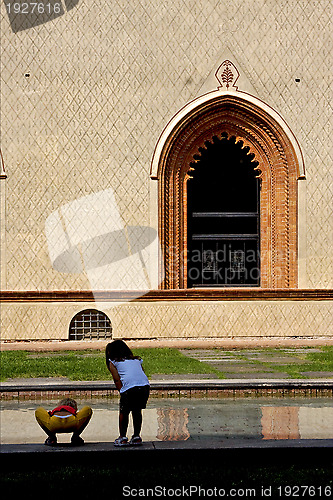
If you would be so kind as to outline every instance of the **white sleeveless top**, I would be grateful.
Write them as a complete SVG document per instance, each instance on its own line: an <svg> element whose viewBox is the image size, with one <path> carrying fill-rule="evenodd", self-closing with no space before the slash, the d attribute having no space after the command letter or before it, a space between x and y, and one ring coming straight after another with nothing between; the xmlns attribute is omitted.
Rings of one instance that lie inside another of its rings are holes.
<svg viewBox="0 0 333 500"><path fill-rule="evenodd" d="M118 372L122 385L120 393L124 392L134 387L141 386L149 385L149 381L147 377L142 368L142 359L126 359L123 361L116 361L110 360L111 362L116 368Z"/></svg>

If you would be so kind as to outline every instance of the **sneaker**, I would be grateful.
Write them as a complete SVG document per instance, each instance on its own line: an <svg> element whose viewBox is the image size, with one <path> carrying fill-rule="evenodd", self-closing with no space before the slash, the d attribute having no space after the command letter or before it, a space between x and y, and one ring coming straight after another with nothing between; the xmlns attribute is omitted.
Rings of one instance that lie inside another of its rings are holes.
<svg viewBox="0 0 333 500"><path fill-rule="evenodd" d="M46 439L44 444L48 446L56 446L57 444L57 440L56 436L52 437L49 437Z"/></svg>
<svg viewBox="0 0 333 500"><path fill-rule="evenodd" d="M80 446L84 445L84 441L82 437L74 435L74 436L71 437L71 444L74 446Z"/></svg>
<svg viewBox="0 0 333 500"><path fill-rule="evenodd" d="M129 438L120 436L114 441L114 445L117 446L127 446L128 444L128 439Z"/></svg>
<svg viewBox="0 0 333 500"><path fill-rule="evenodd" d="M141 445L142 443L142 438L139 436L132 436L132 437L129 444L134 446Z"/></svg>

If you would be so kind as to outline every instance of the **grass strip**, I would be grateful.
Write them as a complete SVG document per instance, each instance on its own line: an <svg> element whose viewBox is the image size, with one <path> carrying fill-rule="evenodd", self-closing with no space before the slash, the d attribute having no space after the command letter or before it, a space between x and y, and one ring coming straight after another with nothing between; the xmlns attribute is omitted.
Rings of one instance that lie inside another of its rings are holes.
<svg viewBox="0 0 333 500"><path fill-rule="evenodd" d="M1 382L10 378L66 377L72 381L89 380L108 380L110 376L105 364L105 358L104 353L92 350L81 351L49 352L32 353L28 351L5 351L1 353ZM134 354L142 357L146 374L150 377L155 374L215 374L218 378L223 376L219 371L206 363L187 357L174 348L144 348L133 350Z"/></svg>
<svg viewBox="0 0 333 500"><path fill-rule="evenodd" d="M84 351L65 351L41 352L19 351L5 351L0 354L1 358L1 381L13 378L66 377L71 380L107 380L110 376L105 366L104 353L96 350L88 350ZM294 353L281 349L258 349L258 352L272 355L281 355L290 357L290 363L285 363L278 364L273 362L249 359L246 350L230 351L224 351L249 364L257 366L259 372L281 372L286 373L292 378L307 378L305 372L333 372L333 346L321 347L321 352L310 352ZM222 372L208 362L204 362L183 354L177 348L143 348L134 350L134 354L143 357L144 368L148 376L163 374L213 374L217 378L225 378ZM305 360L301 363L293 363L294 358Z"/></svg>

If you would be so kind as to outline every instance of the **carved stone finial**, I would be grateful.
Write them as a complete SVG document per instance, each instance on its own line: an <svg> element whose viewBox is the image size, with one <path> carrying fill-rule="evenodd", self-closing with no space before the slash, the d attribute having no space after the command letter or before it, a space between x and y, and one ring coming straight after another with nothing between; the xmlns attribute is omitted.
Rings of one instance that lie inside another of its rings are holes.
<svg viewBox="0 0 333 500"><path fill-rule="evenodd" d="M239 77L239 73L237 69L233 63L229 60L225 60L219 67L216 72L215 75L220 85L218 88L220 90L228 90L231 88L238 91L238 87L235 84Z"/></svg>

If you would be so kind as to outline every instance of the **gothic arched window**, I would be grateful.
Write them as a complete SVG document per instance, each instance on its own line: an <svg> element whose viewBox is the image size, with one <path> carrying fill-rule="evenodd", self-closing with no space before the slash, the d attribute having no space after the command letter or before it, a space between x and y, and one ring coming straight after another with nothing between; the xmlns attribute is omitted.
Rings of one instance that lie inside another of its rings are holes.
<svg viewBox="0 0 333 500"><path fill-rule="evenodd" d="M158 180L159 236L163 254L161 273L164 277L162 289L180 289L197 286L222 286L259 286L263 288L297 288L298 276L297 180L304 177L303 159L298 143L282 118L273 110L257 99L241 92L218 91L205 95L186 106L170 121L156 146L152 164L151 178ZM224 242L229 252L225 259L224 266L230 275L216 281L203 278L216 269L217 251L222 256ZM193 267L194 251L199 255L197 268ZM246 262L246 255L254 254L254 263Z"/></svg>

